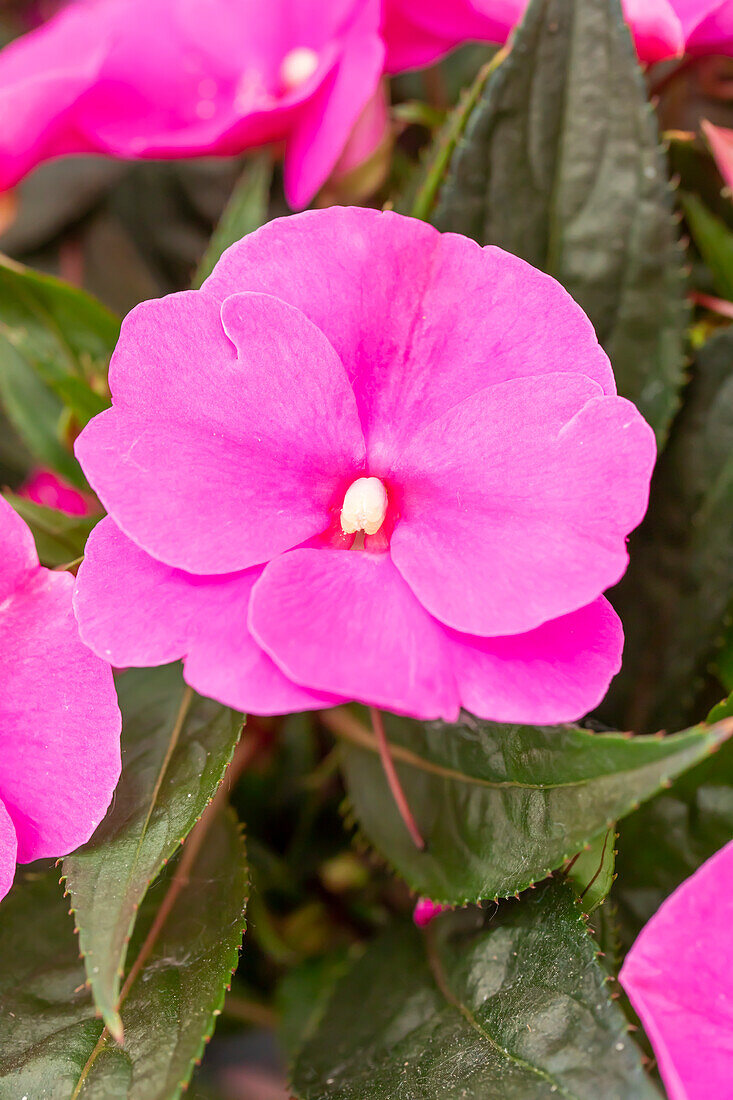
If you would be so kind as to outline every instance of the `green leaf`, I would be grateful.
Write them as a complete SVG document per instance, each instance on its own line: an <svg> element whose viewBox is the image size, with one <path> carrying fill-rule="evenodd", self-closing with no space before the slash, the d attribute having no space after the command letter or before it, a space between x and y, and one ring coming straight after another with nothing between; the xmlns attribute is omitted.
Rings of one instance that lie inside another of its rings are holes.
<svg viewBox="0 0 733 1100"><path fill-rule="evenodd" d="M614 872L616 852L615 848L616 836L615 827L611 827L603 834L598 837L571 861L567 869L567 877L575 889L584 912L589 915L603 902L610 892L615 876Z"/></svg>
<svg viewBox="0 0 733 1100"><path fill-rule="evenodd" d="M703 259L711 271L716 291L725 298L733 302L733 234L723 222L707 209L703 202L695 194L681 194L680 199L692 237Z"/></svg>
<svg viewBox="0 0 733 1100"><path fill-rule="evenodd" d="M682 254L674 222L665 161L659 145L657 125L618 0L533 0L508 57L487 80L456 147L432 220L439 228L472 236L481 244L497 244L556 277L588 313L612 362L621 394L635 401L662 440L675 411L683 378L687 311Z"/></svg>
<svg viewBox="0 0 733 1100"><path fill-rule="evenodd" d="M351 738L343 745L343 765L351 803L362 832L417 893L450 905L514 894L537 882L678 775L708 755L733 733L733 721L711 728L703 726L665 738L592 733L574 726L546 727L498 725L471 719L457 725L418 723L385 715L393 758L408 801L428 848L417 852L397 810L382 769L374 738L359 724L341 728Z"/></svg>
<svg viewBox="0 0 733 1100"><path fill-rule="evenodd" d="M0 909L0 1004L0 1100L148 1100L178 1100L213 1028L239 955L247 893L247 874L238 827L230 811L216 815L188 876L140 969L129 988L123 1010L125 1045L120 1049L96 1018L72 930L54 874L19 881ZM132 951L138 950L163 900L171 897L176 871L175 867L147 898Z"/></svg>
<svg viewBox="0 0 733 1100"><path fill-rule="evenodd" d="M311 1037L321 1021L336 982L349 969L349 956L345 950L338 950L314 959L308 959L288 971L278 986L277 995L277 1004L281 1014L278 1032L281 1044L290 1057L294 1058L307 1038Z"/></svg>
<svg viewBox="0 0 733 1100"><path fill-rule="evenodd" d="M722 721L728 718L733 718L733 693L728 698L712 708L708 717L708 722L712 724Z"/></svg>
<svg viewBox="0 0 733 1100"><path fill-rule="evenodd" d="M273 174L273 158L266 152L248 159L193 279L192 285L197 289L212 272L222 254L229 246L263 225L268 219L268 207Z"/></svg>
<svg viewBox="0 0 733 1100"><path fill-rule="evenodd" d="M405 193L396 202L395 209L399 212L424 220L430 220L447 171L458 144L462 139L469 120L492 72L501 64L505 56L505 51L501 51L483 66L471 87L463 91L458 105L449 115L438 131L432 143L428 146L422 162L415 172Z"/></svg>
<svg viewBox="0 0 733 1100"><path fill-rule="evenodd" d="M108 310L86 293L50 276L44 275L5 259L0 264L0 398L12 423L39 462L57 470L77 485L85 485L79 466L60 438L63 412L68 409L80 427L110 403L105 395L108 361L119 332L119 322Z"/></svg>
<svg viewBox="0 0 733 1100"><path fill-rule="evenodd" d="M733 608L733 412L733 328L716 334L698 353L686 401L655 474L647 519L631 541L631 567L613 597L626 629L624 665L599 713L602 721L641 730L674 729L707 713L711 699L707 686L713 660L724 645L726 621Z"/></svg>
<svg viewBox="0 0 733 1100"><path fill-rule="evenodd" d="M220 784L241 732L241 716L210 701L197 698L182 682L178 665L159 669L129 671L118 677L118 690L123 716L123 771L111 809L88 844L64 860L64 873L79 932L80 945L96 1004L112 1034L119 1035L121 1026L117 1005L128 944L139 907L150 884L192 828Z"/></svg>
<svg viewBox="0 0 733 1100"><path fill-rule="evenodd" d="M81 557L89 534L101 517L100 514L92 516L71 516L52 508L46 507L7 492L4 497L29 526L33 534L41 563L48 567L53 568L71 563Z"/></svg>
<svg viewBox="0 0 733 1100"><path fill-rule="evenodd" d="M611 894L618 906L621 932L626 947L630 946L637 934L669 894L733 837L733 742L728 742L713 757L701 763L666 791L642 807L621 824L617 860L618 876Z"/></svg>
<svg viewBox="0 0 733 1100"><path fill-rule="evenodd" d="M413 1100L545 1100L553 1095L574 1100L658 1100L659 1094L642 1069L641 1055L627 1034L625 1018L607 994L606 975L596 960L594 946L568 886L555 882L517 903L506 905L489 921L483 913L462 913L440 917L424 937L411 928L392 929L375 941L338 986L317 1032L305 1045L292 1070L293 1089L299 1100L386 1100L397 1097Z"/></svg>

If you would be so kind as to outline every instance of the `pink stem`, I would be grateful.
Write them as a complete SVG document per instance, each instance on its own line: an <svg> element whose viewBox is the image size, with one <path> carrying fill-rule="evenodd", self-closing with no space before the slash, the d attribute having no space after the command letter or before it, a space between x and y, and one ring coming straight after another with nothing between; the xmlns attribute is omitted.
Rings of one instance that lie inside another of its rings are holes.
<svg viewBox="0 0 733 1100"><path fill-rule="evenodd" d="M380 712L375 707L370 709L374 733L376 738L385 775L396 805L415 845L420 850L424 850L426 846L417 826L404 793L391 756L389 746Z"/></svg>

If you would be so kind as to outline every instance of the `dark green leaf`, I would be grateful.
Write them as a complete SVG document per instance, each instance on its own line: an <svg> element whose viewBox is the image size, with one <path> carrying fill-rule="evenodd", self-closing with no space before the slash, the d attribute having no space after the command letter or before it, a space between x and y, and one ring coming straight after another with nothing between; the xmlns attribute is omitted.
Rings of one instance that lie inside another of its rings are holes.
<svg viewBox="0 0 733 1100"><path fill-rule="evenodd" d="M29 526L33 534L41 563L51 568L69 564L81 557L89 534L101 516L71 516L52 508L46 507L7 492L4 497Z"/></svg>
<svg viewBox="0 0 733 1100"><path fill-rule="evenodd" d="M733 343L733 328L715 335L698 353L685 405L655 473L648 516L631 543L631 566L614 599L627 631L623 667L599 713L603 721L641 730L668 729L702 717L721 690L715 685L709 699L706 683L713 660L723 645L727 617L733 609Z"/></svg>
<svg viewBox="0 0 733 1100"><path fill-rule="evenodd" d="M713 757L704 761L677 782L670 790L659 795L621 823L618 847L618 875L612 894L618 905L622 937L627 947L669 894L733 837L733 743L727 743Z"/></svg>
<svg viewBox="0 0 733 1100"><path fill-rule="evenodd" d="M618 0L533 0L509 55L486 82L455 151L432 221L441 229L465 233L483 244L497 244L554 275L587 311L614 366L620 392L635 401L662 439L676 409L683 376L687 314L682 255L673 221L666 167L642 76Z"/></svg>
<svg viewBox="0 0 733 1100"><path fill-rule="evenodd" d="M325 1012L333 988L349 967L348 953L341 949L315 959L309 959L288 971L278 987L277 1001L281 1016L278 1031L281 1043L290 1057L294 1058L306 1040L313 1035Z"/></svg>
<svg viewBox="0 0 733 1100"><path fill-rule="evenodd" d="M2 401L0 398L0 486L8 486L15 487L24 481L28 476L34 465L32 456L12 426L2 406Z"/></svg>
<svg viewBox="0 0 733 1100"><path fill-rule="evenodd" d="M70 451L60 440L62 413L69 409L80 427L109 403L105 395L107 364L119 331L118 320L89 295L56 279L5 260L0 265L0 398L11 421L39 462L58 470L76 484L84 484L83 476Z"/></svg>
<svg viewBox="0 0 733 1100"><path fill-rule="evenodd" d="M0 1100L20 1100L24 1096L40 1100L68 1100L81 1071L102 1030L102 1023L95 1018L93 1002L85 983L84 969L79 959L77 943L56 873L41 874L31 871L17 874L15 885L0 907L0 1079Z"/></svg>
<svg viewBox="0 0 733 1100"><path fill-rule="evenodd" d="M715 288L720 295L729 300L733 300L733 234L724 223L708 210L701 200L694 194L681 195L681 201L692 237L703 259L709 268L712 275Z"/></svg>
<svg viewBox="0 0 733 1100"><path fill-rule="evenodd" d="M178 1100L212 1031L237 959L242 933L247 890L247 873L237 824L229 811L218 814L144 965L130 987L123 1009L125 1048L118 1047L95 1016L72 928L53 874L19 882L4 903L0 912L0 1004L0 1100ZM175 879L175 868L148 894L133 949L134 955Z"/></svg>
<svg viewBox="0 0 733 1100"><path fill-rule="evenodd" d="M129 671L118 677L118 689L123 716L123 774L110 810L89 844L64 860L66 883L79 930L80 945L97 1006L113 1034L119 1034L120 1022L117 1007L121 976L137 911L151 882L189 832L220 784L239 737L242 717L216 704L197 697L183 685L178 665L154 670Z"/></svg>
<svg viewBox="0 0 733 1100"><path fill-rule="evenodd" d="M502 909L498 915L478 928L481 914L469 913L440 917L425 937L411 929L391 930L376 941L338 986L316 1034L305 1044L292 1073L294 1091L300 1100L466 1100L548 1100L552 1095L577 1100L650 1100L660 1095L643 1071L640 1054L626 1032L626 1020L608 996L605 973L595 959L595 948L569 888L557 882Z"/></svg>
<svg viewBox="0 0 733 1100"><path fill-rule="evenodd" d="M733 721L711 728L704 726L666 738L591 733L576 727L539 727L498 725L471 719L454 726L437 723L423 724L385 716L399 778L428 849L417 852L398 812L383 773L375 741L365 729L344 744L343 761L349 795L360 826L366 836L416 892L441 903L455 904L513 894L540 880L673 779L708 755L733 733Z"/></svg>
<svg viewBox="0 0 733 1100"><path fill-rule="evenodd" d="M61 439L63 403L45 384L26 359L2 334L0 329L0 401L6 416L37 464L59 471L67 480L81 486L85 485L80 469L69 449Z"/></svg>
<svg viewBox="0 0 733 1100"><path fill-rule="evenodd" d="M610 892L614 879L616 831L615 827L611 827L574 858L568 868L567 877L575 889L584 912L589 915L603 902Z"/></svg>
<svg viewBox="0 0 733 1100"><path fill-rule="evenodd" d="M483 66L471 88L462 93L459 103L442 125L425 154L422 162L417 168L406 192L395 204L396 211L424 220L430 219L447 170L459 142L463 137L466 126L492 72L502 61L505 55L503 50Z"/></svg>
<svg viewBox="0 0 733 1100"><path fill-rule="evenodd" d="M273 161L271 155L266 152L249 158L237 183L193 279L193 287L199 287L211 273L222 254L230 245L257 229L267 221L268 207L273 174Z"/></svg>
<svg viewBox="0 0 733 1100"><path fill-rule="evenodd" d="M703 762L688 773L668 792L658 795L624 822L621 837L621 857L622 877L613 890L620 911L622 936L628 949L640 930L669 894L727 842L733 834L733 747L727 743L714 758ZM707 720L711 724L733 718L733 695L712 708Z"/></svg>

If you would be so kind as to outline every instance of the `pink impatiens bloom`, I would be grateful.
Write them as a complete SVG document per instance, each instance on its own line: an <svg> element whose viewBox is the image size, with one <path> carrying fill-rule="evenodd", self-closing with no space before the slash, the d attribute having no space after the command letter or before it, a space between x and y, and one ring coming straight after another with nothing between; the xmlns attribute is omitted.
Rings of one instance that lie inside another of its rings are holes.
<svg viewBox="0 0 733 1100"><path fill-rule="evenodd" d="M60 511L70 516L88 516L94 511L93 502L89 496L68 483L50 470L38 469L32 473L18 490L18 496L40 505Z"/></svg>
<svg viewBox="0 0 733 1100"><path fill-rule="evenodd" d="M626 958L619 977L651 1040L670 1100L729 1100L733 1095L733 841L717 853L671 895L643 929Z"/></svg>
<svg viewBox="0 0 733 1100"><path fill-rule="evenodd" d="M626 537L644 515L655 451L652 431L631 403L616 396L612 368L583 312L554 280L503 251L395 214L355 208L333 208L273 221L227 251L202 289L141 304L127 318L109 371L113 406L90 422L76 442L76 455L109 514L93 532L78 579L75 606L83 638L115 665L152 665L185 657L185 676L195 689L245 711L275 713L352 699L423 718L456 719L460 706L489 719L546 723L580 717L597 704L620 665L623 638L619 620L601 593L619 580L627 565Z"/></svg>
<svg viewBox="0 0 733 1100"><path fill-rule="evenodd" d="M4 897L13 882L16 863L67 854L88 839L105 814L120 773L120 716L110 667L87 649L80 640L71 605L74 578L69 574L40 568L31 532L6 501L0 498L0 791L0 898Z"/></svg>
<svg viewBox="0 0 733 1100"><path fill-rule="evenodd" d="M413 912L413 921L418 928L425 928L429 926L435 918L443 912L448 910L450 907L434 902L425 896L418 899Z"/></svg>
<svg viewBox="0 0 733 1100"><path fill-rule="evenodd" d="M679 16L684 30L687 52L693 55L720 54L729 55L733 52L733 0L672 0L673 5Z"/></svg>
<svg viewBox="0 0 733 1100"><path fill-rule="evenodd" d="M13 42L0 53L0 189L11 187L36 165L52 157L74 153L100 153L122 158L230 155L271 143L285 143L285 185L289 201L296 207L306 205L340 160L353 128L378 90L385 48L379 35L382 0L75 0L43 26ZM367 156L382 136L362 128L359 147L350 157Z"/></svg>
<svg viewBox="0 0 733 1100"><path fill-rule="evenodd" d="M503 45L526 11L530 0L385 0L384 36L387 47L387 71L392 72L431 64L453 48L471 40ZM694 53L728 53L733 42L733 3L729 0L622 0L624 14L632 32L640 60L646 64L682 55L686 51Z"/></svg>

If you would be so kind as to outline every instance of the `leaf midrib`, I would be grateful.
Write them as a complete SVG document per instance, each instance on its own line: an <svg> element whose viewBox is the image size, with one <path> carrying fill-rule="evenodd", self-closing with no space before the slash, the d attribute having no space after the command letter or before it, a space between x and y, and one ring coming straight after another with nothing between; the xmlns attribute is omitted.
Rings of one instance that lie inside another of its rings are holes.
<svg viewBox="0 0 733 1100"><path fill-rule="evenodd" d="M459 1013L478 1034L489 1043L496 1052L507 1061L518 1067L534 1074L555 1088L560 1095L570 1100L582 1100L582 1098L571 1092L545 1071L515 1054L500 1044L477 1019L469 1007L453 992L448 983L437 948L434 936L429 929L423 938L428 966L436 986L442 997L455 1011Z"/></svg>
<svg viewBox="0 0 733 1100"><path fill-rule="evenodd" d="M184 689L165 755L161 764L151 796L146 816L141 829L135 853L130 863L124 884L123 895L126 898L140 859L140 855L160 793L164 779L169 767L194 698L193 690L187 685ZM91 985L98 990L102 982L90 976ZM136 912L134 912L132 918L128 923L127 932L129 933L134 924ZM110 1015L116 1017L119 1010L113 1006ZM114 993L109 999L109 1005L113 1005Z"/></svg>
<svg viewBox="0 0 733 1100"><path fill-rule="evenodd" d="M396 761L445 779L491 789L513 789L547 791L577 788L612 777L620 778L638 774L643 768L667 761L671 763L692 745L683 745L674 753L662 760L648 762L639 766L610 771L580 779L556 783L530 783L517 780L490 780L468 774L427 760L401 745L390 741L390 753ZM354 721L347 733L345 725L336 730L331 723L325 722L337 735L361 748L379 754L377 742L361 724ZM733 720L726 720L719 723L720 736L700 735L701 745L705 741L705 749L711 751L733 732Z"/></svg>

